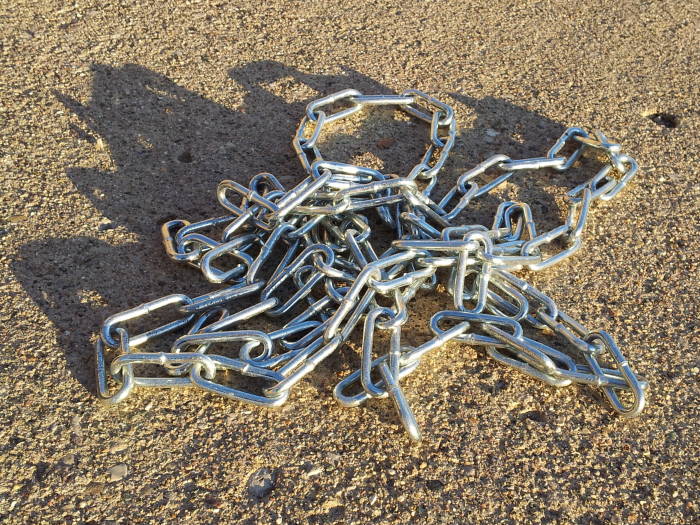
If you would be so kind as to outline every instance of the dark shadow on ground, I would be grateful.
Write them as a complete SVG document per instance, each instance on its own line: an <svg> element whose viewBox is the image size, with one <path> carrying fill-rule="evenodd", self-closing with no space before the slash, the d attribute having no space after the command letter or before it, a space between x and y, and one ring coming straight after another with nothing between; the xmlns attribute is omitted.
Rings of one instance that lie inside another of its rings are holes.
<svg viewBox="0 0 700 525"><path fill-rule="evenodd" d="M91 99L85 105L64 94L55 95L83 124L74 130L75 140L102 141L111 154L113 169L70 168L66 173L74 185L113 225L137 235L137 242L114 246L95 231L95 237L50 238L26 244L12 267L21 283L59 332L59 342L74 377L88 389L94 391L92 346L90 342L104 318L113 313L170 293L200 294L212 289L193 268L176 266L161 251L159 224L174 217L195 220L222 214L214 198L217 182L228 177L243 183L260 170L274 173L289 187L304 176L289 142L308 101L351 86L365 93L391 93L388 88L357 71L345 68L337 75L311 75L269 60L230 70L231 80L246 89L242 105L234 110L175 84L167 77L135 64L117 68L95 64ZM454 159L446 166L441 187L446 190L460 172L486 157L486 152L503 152L515 158L542 155L563 130L559 124L504 100L488 97L479 100L455 93L452 97L475 113L475 123L460 132ZM365 146L384 165L402 173L414 163L423 151L408 159L399 148L377 147L366 126L357 135L343 138ZM521 196L547 212L551 204L540 189L525 187ZM422 142L428 133L420 124L400 122L396 130ZM309 97L290 103L283 93L296 84L306 85ZM334 367L346 358L334 354L326 365ZM488 144L484 140L488 128L500 133ZM333 137L338 145L343 137Z"/></svg>

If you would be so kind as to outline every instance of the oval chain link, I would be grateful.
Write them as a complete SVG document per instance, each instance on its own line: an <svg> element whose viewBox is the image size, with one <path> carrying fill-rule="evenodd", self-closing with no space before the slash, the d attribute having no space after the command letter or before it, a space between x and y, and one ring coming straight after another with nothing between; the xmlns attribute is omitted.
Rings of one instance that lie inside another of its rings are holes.
<svg viewBox="0 0 700 525"><path fill-rule="evenodd" d="M419 440L422 432L400 383L427 354L450 343L475 346L500 363L556 388L578 383L601 389L613 409L624 417L637 416L644 408L648 383L637 377L612 337L604 331L591 331L559 309L554 300L512 273L522 269L543 270L571 256L581 249L585 227L595 202L613 199L638 172L637 162L597 129L592 134L579 127L569 127L543 156L520 160L496 154L462 174L438 202L431 197L438 175L455 143L457 129L454 108L414 88L397 95L367 95L350 88L309 103L292 141L306 178L288 190L270 173L255 174L247 187L231 179L220 182L215 195L227 214L194 223L175 219L162 225L163 246L169 259L198 268L207 281L224 286L194 299L182 294L168 295L109 317L102 325L95 349L98 395L109 405L123 401L136 387L194 387L257 406L277 407L287 400L293 386L346 343L358 326L362 325L361 366L339 382L332 395L344 406L357 406L371 399L391 398L410 439ZM428 126L428 145L410 171L402 176L326 159L321 152L322 139L334 121L380 106L395 107ZM589 180L568 190L566 221L548 231L541 231L527 202L504 201L498 206L491 226L460 223L458 219L471 203L526 170L570 170L588 153L607 160ZM452 297L452 309L435 312L429 323L434 337L416 347L403 345L402 330L410 316L410 301L427 291L437 292L439 283ZM243 323L264 314L280 323L271 333L244 328ZM229 382L233 373L265 381L256 391ZM143 364L161 370L161 374L140 375ZM154 327L129 332L129 324L145 323ZM152 345L164 338L169 351L159 351ZM170 311L169 321L152 321Z"/></svg>

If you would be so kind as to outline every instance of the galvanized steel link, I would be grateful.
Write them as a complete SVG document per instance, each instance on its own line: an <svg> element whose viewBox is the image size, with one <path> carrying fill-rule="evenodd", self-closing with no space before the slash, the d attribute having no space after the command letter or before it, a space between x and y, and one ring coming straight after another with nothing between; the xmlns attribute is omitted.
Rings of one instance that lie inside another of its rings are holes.
<svg viewBox="0 0 700 525"><path fill-rule="evenodd" d="M422 432L400 383L428 353L449 343L475 345L496 361L556 388L578 383L601 389L615 411L626 417L637 416L644 408L648 383L637 377L609 333L589 330L559 309L555 301L512 273L521 269L542 270L571 256L583 246L583 234L594 203L615 197L638 172L637 162L597 129L592 135L578 126L567 129L544 156L515 160L504 154L496 154L461 174L438 202L431 197L438 175L455 143L457 128L453 107L413 88L398 95L366 95L350 88L310 102L291 142L306 176L290 190L270 173L259 173L246 186L230 179L220 182L215 195L227 214L192 223L186 220L170 220L161 227L164 251L170 259L199 269L207 281L224 286L197 298L175 293L111 316L103 323L95 348L98 395L108 404L120 403L137 387L176 388L190 386L257 406L279 406L288 399L293 386L346 343L360 324L363 328L361 366L338 383L333 395L344 406L357 406L369 400L390 397L410 438L419 441ZM376 106L394 106L428 126L429 144L409 173L402 176L325 159L320 150L322 139L336 121ZM600 153L608 162L588 180L567 192L567 217L563 224L541 233L528 203L505 201L498 206L491 226L459 223L458 219L471 203L526 170L568 170L588 152ZM425 291L436 291L440 283L452 297L452 309L435 312L429 323L434 337L415 347L403 344L402 331L411 315L410 302ZM131 336L128 323L168 311L170 320ZM225 379L233 373L262 379L266 384L254 391L228 385ZM244 328L243 323L262 314L277 321L278 327L269 333ZM160 375L139 375L143 364L161 370ZM390 245L380 250L388 232L393 232ZM557 338L557 349L549 344L551 333ZM389 342L377 341L386 332ZM573 144L573 153L562 153Z"/></svg>

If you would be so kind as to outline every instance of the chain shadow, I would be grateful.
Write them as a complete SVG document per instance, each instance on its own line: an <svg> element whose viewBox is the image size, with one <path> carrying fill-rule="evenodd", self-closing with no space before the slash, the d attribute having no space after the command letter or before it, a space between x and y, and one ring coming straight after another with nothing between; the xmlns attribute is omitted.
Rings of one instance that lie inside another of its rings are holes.
<svg viewBox="0 0 700 525"><path fill-rule="evenodd" d="M116 67L93 64L90 101L82 103L65 94L55 93L56 98L81 121L71 129L72 135L78 140L109 151L111 168L69 168L66 174L73 185L111 225L136 237L136 242L116 245L109 241L109 232L69 238L48 238L24 244L12 266L17 278L57 331L58 344L63 350L71 373L86 389L94 391L92 340L99 325L108 315L170 293L200 294L213 289L194 269L178 266L167 259L160 248L159 224L175 217L197 220L223 213L214 200L217 182L228 177L243 183L259 171L271 171L290 184L303 176L289 142L299 114L310 100L328 92L353 87L372 92L387 92L385 87L358 72L346 68L337 75L309 75L275 62L259 62L231 70L230 77L247 91L241 107L233 109L206 98L147 68L132 64ZM308 86L308 98L290 104L282 94L274 95L264 86L285 79Z"/></svg>
<svg viewBox="0 0 700 525"><path fill-rule="evenodd" d="M119 244L110 243L109 232L65 238L48 238L24 244L12 266L15 275L58 332L58 344L63 350L71 373L87 390L94 391L92 338L101 322L109 315L168 293L200 294L212 289L194 269L178 266L167 259L160 248L159 224L174 217L196 220L222 213L214 199L216 184L227 177L243 183L260 170L273 172L289 187L304 176L289 142L307 103L316 97L351 87L366 93L391 93L386 86L348 67L333 75L308 74L274 61L260 61L230 70L230 78L245 91L241 106L234 109L206 98L145 67L131 64L119 67L94 64L91 99L84 104L62 93L54 93L58 100L81 121L72 131L76 138L108 149L111 160L111 169L69 168L66 175L78 191L114 226L129 233L135 241ZM483 148L484 127L507 129L514 119L528 122L528 129L538 130L533 147L550 142L562 131L558 124L498 98L474 99L461 95L452 95L459 103L472 107L478 116L473 127L461 133L456 149L465 148L470 152L456 163L478 160L473 156ZM333 137L340 144L351 139L377 157L382 165L396 166L400 174L416 162L399 148L378 147L370 125L360 128L359 136ZM528 145L514 144L494 145L514 157ZM406 135L420 134L413 123L402 123L392 130ZM334 354L328 364L333 367L346 358ZM455 177L446 172L444 187L453 184Z"/></svg>

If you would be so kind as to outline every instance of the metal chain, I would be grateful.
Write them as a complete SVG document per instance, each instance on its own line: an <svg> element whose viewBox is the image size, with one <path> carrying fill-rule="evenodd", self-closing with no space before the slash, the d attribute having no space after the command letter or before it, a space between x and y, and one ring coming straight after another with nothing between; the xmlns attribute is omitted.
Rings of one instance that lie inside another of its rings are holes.
<svg viewBox="0 0 700 525"><path fill-rule="evenodd" d="M95 347L98 395L109 405L123 401L135 387L196 387L253 405L278 406L286 402L292 387L340 348L361 324L362 328L361 366L338 383L333 394L342 406L357 406L371 398L391 398L410 437L419 441L421 433L400 384L427 353L453 341L481 347L493 359L557 388L579 383L601 389L615 411L626 417L637 416L644 408L647 383L637 377L610 335L602 331L591 331L559 309L554 300L513 274L517 269L541 270L568 258L580 249L590 209L596 201L612 199L637 172L637 163L597 130L592 135L579 127L568 128L543 157L516 160L496 154L458 177L457 182L438 202L431 197L440 171L456 139L456 123L453 108L415 89L398 95L365 95L355 90L345 90L309 103L292 143L307 176L295 188L287 189L270 173L259 173L246 186L229 179L218 184L217 199L227 214L195 223L173 220L162 226L163 244L170 259L199 268L207 281L225 286L195 299L181 294L170 295L117 314L105 320ZM369 168L326 160L319 149L320 138L331 123L373 106L394 106L429 125L429 146L413 169L404 176L385 174ZM566 193L568 212L564 224L545 232L539 231L528 203L507 201L498 205L492 225L460 224L458 218L471 204L521 171L570 169L583 155L603 153L605 164L593 177ZM414 348L403 343L402 328L409 318L409 302L440 285L452 296L452 309L436 312L429 321L433 338ZM136 335L129 332L126 323L166 309L174 320ZM272 332L244 329L244 322L262 314L279 320L279 328ZM230 387L230 374L261 378L263 386L257 390ZM169 337L170 352L148 351L150 341ZM140 375L138 365L158 365L161 374ZM242 298L253 299L250 306L232 311ZM394 236L389 248L378 250L388 234ZM379 334L386 334L387 343L378 343Z"/></svg>

